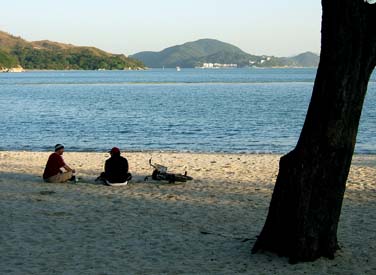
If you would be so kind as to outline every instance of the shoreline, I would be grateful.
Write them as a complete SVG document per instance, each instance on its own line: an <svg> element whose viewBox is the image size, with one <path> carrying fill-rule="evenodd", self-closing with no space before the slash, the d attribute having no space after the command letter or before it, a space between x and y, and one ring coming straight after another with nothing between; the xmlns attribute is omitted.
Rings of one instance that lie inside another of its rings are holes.
<svg viewBox="0 0 376 275"><path fill-rule="evenodd" d="M285 153L279 152L235 152L203 151L196 151L162 150L122 150L122 152L131 154L136 153L142 153L149 154L147 153L174 154L194 154L201 155L205 154L210 155L266 155L283 156L289 152L283 152ZM52 153L53 151L47 149L45 150L37 150L29 149L31 150L19 149L0 149L0 153L4 152L9 153L13 152L18 153ZM65 149L65 154L74 153L92 153L94 154L107 153L110 148L108 150L86 151L85 150L79 151L74 150L70 151L68 147L66 151ZM368 157L376 157L376 153L354 153L352 157L359 157L363 156Z"/></svg>
<svg viewBox="0 0 376 275"><path fill-rule="evenodd" d="M154 68L144 67L146 68L138 67L140 68L124 69L98 69L94 70L86 69L35 69L28 69L22 68L22 71L17 71L17 73L20 72L56 72L63 71L61 72L88 71L134 71L157 70L172 70L176 71L176 67L162 68ZM207 68L193 67L181 68L184 69L193 69L212 70L216 70L220 69L224 70L233 69L253 69L257 70L261 69L317 69L317 67L307 67L285 66L281 66L259 67L251 66L253 67L248 67L244 66L246 67L230 68ZM1 72L8 73L12 72L14 73L16 71L0 71ZM4 68L10 70L15 68L17 67L13 68Z"/></svg>
<svg viewBox="0 0 376 275"><path fill-rule="evenodd" d="M251 248L260 232L266 217L277 174L280 155L167 153L123 153L128 160L134 179L125 187L109 187L92 183L103 169L104 161L109 157L109 153L81 152L64 152L65 162L77 170L80 181L76 184L56 184L43 182L41 175L50 152L0 151L0 205L2 221L0 231L3 241L0 250L0 274L11 274L239 274L373 274L376 269L375 245L376 207L376 156L355 155L347 183L338 232L338 237L341 248L336 254L334 261L322 258L312 262L289 265L288 259L269 253L251 254ZM182 184L153 183L142 179L153 171L147 162L151 156L155 162L168 166L169 171L181 173L186 169L193 180Z"/></svg>

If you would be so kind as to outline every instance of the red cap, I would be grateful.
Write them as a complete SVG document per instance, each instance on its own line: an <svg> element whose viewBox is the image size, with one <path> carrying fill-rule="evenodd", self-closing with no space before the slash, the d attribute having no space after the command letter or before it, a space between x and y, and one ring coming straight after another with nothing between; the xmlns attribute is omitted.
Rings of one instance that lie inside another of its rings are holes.
<svg viewBox="0 0 376 275"><path fill-rule="evenodd" d="M120 154L120 149L117 147L113 147L109 152L109 153L114 154Z"/></svg>

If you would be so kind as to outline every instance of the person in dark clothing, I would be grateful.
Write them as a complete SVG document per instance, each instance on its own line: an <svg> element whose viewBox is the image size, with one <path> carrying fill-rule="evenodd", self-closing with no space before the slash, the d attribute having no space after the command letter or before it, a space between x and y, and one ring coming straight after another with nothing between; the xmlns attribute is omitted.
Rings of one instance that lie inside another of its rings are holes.
<svg viewBox="0 0 376 275"><path fill-rule="evenodd" d="M114 146L109 152L111 156L110 158L106 160L105 165L105 171L98 177L96 181L100 181L104 184L109 185L112 183L126 183L131 180L132 176L129 172L129 167L127 159L121 156L120 149Z"/></svg>

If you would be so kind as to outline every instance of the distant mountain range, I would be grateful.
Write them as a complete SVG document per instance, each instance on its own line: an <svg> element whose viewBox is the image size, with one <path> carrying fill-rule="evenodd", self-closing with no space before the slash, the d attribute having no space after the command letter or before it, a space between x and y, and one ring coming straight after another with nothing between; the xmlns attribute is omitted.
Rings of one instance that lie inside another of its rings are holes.
<svg viewBox="0 0 376 275"><path fill-rule="evenodd" d="M14 36L5 32L0 31L0 71L20 66L25 69L45 69L54 70L77 69L91 70L106 69L135 69L144 68L144 64L140 61L129 58L124 55L112 54L93 47L82 47L45 40L39 41L29 42L19 37Z"/></svg>
<svg viewBox="0 0 376 275"><path fill-rule="evenodd" d="M319 56L311 52L303 53L293 57L258 56L246 53L236 46L213 39L201 39L196 41L183 44L167 48L159 52L145 51L129 56L143 62L147 67L154 68L158 68L167 67L165 68L184 67L188 68L197 67L219 67L226 64L231 68L231 64L235 64L239 67L245 67L249 66L254 67L318 67Z"/></svg>
<svg viewBox="0 0 376 275"><path fill-rule="evenodd" d="M317 67L319 60L319 56L313 53L308 52L292 57L259 56L250 54L245 52L233 45L212 39L203 39L167 48L159 52L141 52L128 57L121 54L112 54L94 47L84 47L50 41L46 40L30 42L23 39L4 32L0 31L0 71L5 71L11 68L58 70L68 70L72 69L95 70L104 69L108 70L117 69L142 69L146 66L152 68L174 68L178 66L187 68L200 67L249 67Z"/></svg>

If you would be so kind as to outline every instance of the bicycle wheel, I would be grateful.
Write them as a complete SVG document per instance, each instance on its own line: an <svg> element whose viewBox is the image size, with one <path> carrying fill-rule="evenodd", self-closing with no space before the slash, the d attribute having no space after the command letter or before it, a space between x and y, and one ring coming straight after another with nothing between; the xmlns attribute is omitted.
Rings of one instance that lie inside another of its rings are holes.
<svg viewBox="0 0 376 275"><path fill-rule="evenodd" d="M189 176L178 174L174 174L174 181L181 182L185 182L189 180L192 180L193 178Z"/></svg>

